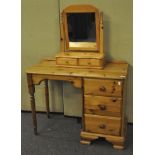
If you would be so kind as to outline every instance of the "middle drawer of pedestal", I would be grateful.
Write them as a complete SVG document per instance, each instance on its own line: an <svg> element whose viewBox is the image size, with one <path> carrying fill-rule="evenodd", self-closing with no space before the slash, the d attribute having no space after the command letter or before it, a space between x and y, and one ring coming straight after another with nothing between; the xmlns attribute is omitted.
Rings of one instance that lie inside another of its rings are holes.
<svg viewBox="0 0 155 155"><path fill-rule="evenodd" d="M97 96L85 95L84 98L84 113L88 114L103 115L109 116L120 117L121 115L122 98L114 97Z"/></svg>

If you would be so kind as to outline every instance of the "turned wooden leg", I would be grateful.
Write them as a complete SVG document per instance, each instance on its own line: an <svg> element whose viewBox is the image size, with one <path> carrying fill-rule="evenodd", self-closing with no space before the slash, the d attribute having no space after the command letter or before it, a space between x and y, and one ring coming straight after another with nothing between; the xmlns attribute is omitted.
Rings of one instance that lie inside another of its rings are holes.
<svg viewBox="0 0 155 155"><path fill-rule="evenodd" d="M27 77L28 86L30 97L31 106L32 114L33 123L34 129L34 134L37 135L37 122L36 113L35 100L34 95L35 91L35 87L33 83L31 74L28 74Z"/></svg>
<svg viewBox="0 0 155 155"><path fill-rule="evenodd" d="M34 94L32 94L31 97L31 104L32 114L33 122L34 130L34 134L37 135L37 121L36 114L35 101Z"/></svg>
<svg viewBox="0 0 155 155"><path fill-rule="evenodd" d="M46 109L47 116L49 119L49 95L48 84L48 80L45 80L45 95Z"/></svg>

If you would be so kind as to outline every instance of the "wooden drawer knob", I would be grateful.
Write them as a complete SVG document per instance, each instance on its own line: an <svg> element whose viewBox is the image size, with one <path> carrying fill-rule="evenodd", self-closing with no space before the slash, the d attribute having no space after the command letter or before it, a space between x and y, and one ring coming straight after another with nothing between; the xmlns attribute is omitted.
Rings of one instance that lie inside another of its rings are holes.
<svg viewBox="0 0 155 155"><path fill-rule="evenodd" d="M118 99L114 98L113 97L112 102L116 102L117 100Z"/></svg>
<svg viewBox="0 0 155 155"><path fill-rule="evenodd" d="M98 105L98 106L100 109L101 110L106 110L106 106L102 105Z"/></svg>
<svg viewBox="0 0 155 155"><path fill-rule="evenodd" d="M106 91L106 88L103 86L98 89L103 92Z"/></svg>
<svg viewBox="0 0 155 155"><path fill-rule="evenodd" d="M104 129L106 128L106 125L102 124L103 125L99 125L99 128Z"/></svg>

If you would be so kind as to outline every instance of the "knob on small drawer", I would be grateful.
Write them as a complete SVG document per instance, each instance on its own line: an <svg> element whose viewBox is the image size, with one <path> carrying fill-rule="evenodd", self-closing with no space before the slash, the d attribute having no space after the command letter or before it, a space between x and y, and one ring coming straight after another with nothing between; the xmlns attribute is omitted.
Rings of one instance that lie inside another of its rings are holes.
<svg viewBox="0 0 155 155"><path fill-rule="evenodd" d="M106 106L104 105L99 105L97 106L101 109L99 110L106 110Z"/></svg>
<svg viewBox="0 0 155 155"><path fill-rule="evenodd" d="M116 102L117 100L117 98L112 98L112 102Z"/></svg>
<svg viewBox="0 0 155 155"><path fill-rule="evenodd" d="M99 124L99 128L104 129L106 128L106 125L105 124L101 124L100 126Z"/></svg>
<svg viewBox="0 0 155 155"><path fill-rule="evenodd" d="M103 86L98 89L103 92L106 91L106 88Z"/></svg>

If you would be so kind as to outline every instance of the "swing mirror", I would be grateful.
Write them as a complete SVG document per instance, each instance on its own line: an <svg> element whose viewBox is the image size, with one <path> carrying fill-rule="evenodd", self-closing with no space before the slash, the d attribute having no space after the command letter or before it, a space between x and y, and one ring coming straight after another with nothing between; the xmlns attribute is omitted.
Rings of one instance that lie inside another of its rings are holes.
<svg viewBox="0 0 155 155"><path fill-rule="evenodd" d="M98 51L99 47L99 14L96 8L89 6L85 7L85 6L75 6L71 8L71 7L68 8L63 11L63 18L65 37L65 51Z"/></svg>

